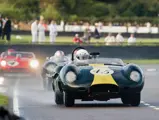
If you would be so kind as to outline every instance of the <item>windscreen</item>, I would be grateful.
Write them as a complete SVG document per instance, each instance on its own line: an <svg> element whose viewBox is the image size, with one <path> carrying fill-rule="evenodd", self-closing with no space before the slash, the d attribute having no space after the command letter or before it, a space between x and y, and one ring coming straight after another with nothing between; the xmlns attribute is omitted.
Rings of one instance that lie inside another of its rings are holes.
<svg viewBox="0 0 159 120"><path fill-rule="evenodd" d="M94 58L96 59L91 59L83 61L79 61L75 63L82 65L83 63L83 65L88 64L100 64L111 65L115 65L120 66L124 65L124 63L121 59L115 58Z"/></svg>
<svg viewBox="0 0 159 120"><path fill-rule="evenodd" d="M27 52L13 52L9 55L11 56L15 56L15 57L19 56L23 58L33 58L35 56L31 53Z"/></svg>

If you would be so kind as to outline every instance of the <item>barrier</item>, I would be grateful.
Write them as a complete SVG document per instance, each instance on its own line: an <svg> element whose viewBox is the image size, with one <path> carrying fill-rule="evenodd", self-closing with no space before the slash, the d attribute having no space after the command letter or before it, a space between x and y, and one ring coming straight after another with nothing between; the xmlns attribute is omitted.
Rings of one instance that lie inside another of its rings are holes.
<svg viewBox="0 0 159 120"><path fill-rule="evenodd" d="M100 52L100 56L105 57L117 58L128 59L159 59L159 47L157 46L82 46L84 47L90 52ZM0 52L2 52L10 48L17 49L15 50L27 51L34 52L39 59L43 59L47 57L48 56L52 56L57 50L61 50L65 52L65 54L70 54L73 49L77 47L78 46L72 45L14 45L10 46L4 45L0 45Z"/></svg>

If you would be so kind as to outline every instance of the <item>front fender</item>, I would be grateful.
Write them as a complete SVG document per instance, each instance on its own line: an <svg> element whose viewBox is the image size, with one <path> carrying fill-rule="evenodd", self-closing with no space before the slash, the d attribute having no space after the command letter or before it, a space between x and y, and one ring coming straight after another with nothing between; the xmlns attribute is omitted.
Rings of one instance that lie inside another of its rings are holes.
<svg viewBox="0 0 159 120"><path fill-rule="evenodd" d="M125 66L124 66L122 70L122 74L129 80L130 80L132 84L136 85L137 84L143 84L144 82L144 78L145 80L144 75L144 74L142 70L138 65L134 64L129 64ZM130 77L130 75L132 71L136 71L140 73L140 78L139 82L135 83L137 82L132 83L132 81Z"/></svg>
<svg viewBox="0 0 159 120"><path fill-rule="evenodd" d="M77 76L79 72L76 66L72 64L68 64L70 65L66 65L61 69L60 74L61 81L65 84L67 84L66 81L65 77L68 72L71 71L75 73Z"/></svg>
<svg viewBox="0 0 159 120"><path fill-rule="evenodd" d="M52 64L56 66L58 65L56 63L51 61L47 61L47 63L46 61L42 67L41 71L41 75L42 77L46 75L47 74L51 74L50 71L47 70L47 67L51 64Z"/></svg>

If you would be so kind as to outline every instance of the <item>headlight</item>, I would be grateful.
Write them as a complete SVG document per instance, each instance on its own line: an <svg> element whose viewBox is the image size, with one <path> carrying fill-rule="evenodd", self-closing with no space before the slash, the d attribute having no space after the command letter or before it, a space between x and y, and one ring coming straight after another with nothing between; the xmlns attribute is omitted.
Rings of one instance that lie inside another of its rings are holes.
<svg viewBox="0 0 159 120"><path fill-rule="evenodd" d="M140 73L136 71L132 71L130 75L130 79L136 82L138 82L140 79Z"/></svg>
<svg viewBox="0 0 159 120"><path fill-rule="evenodd" d="M67 73L66 76L66 81L70 83L72 83L77 79L77 75L73 72L71 71Z"/></svg>
<svg viewBox="0 0 159 120"><path fill-rule="evenodd" d="M0 77L0 85L3 85L4 79L4 77Z"/></svg>
<svg viewBox="0 0 159 120"><path fill-rule="evenodd" d="M7 63L5 62L7 61L2 60L0 64L1 64L2 67L5 67Z"/></svg>
<svg viewBox="0 0 159 120"><path fill-rule="evenodd" d="M30 63L30 67L35 68L37 68L39 66L39 62L36 60L31 60Z"/></svg>

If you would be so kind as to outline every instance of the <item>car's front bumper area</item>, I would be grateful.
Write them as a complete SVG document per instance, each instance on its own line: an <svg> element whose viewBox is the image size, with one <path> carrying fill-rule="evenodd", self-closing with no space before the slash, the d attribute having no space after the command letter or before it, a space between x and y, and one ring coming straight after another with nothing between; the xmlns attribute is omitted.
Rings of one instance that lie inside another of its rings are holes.
<svg viewBox="0 0 159 120"><path fill-rule="evenodd" d="M37 73L37 71L35 70L30 69L26 68L9 68L5 69L0 69L0 75L3 76L9 76L9 75L13 76L16 75L14 76L21 75L33 75Z"/></svg>
<svg viewBox="0 0 159 120"><path fill-rule="evenodd" d="M135 86L131 87L123 87L112 85L97 85L86 88L87 87L73 88L72 88L68 86L63 86L63 90L66 91L70 92L74 97L75 99L90 100L108 100L112 98L120 98L122 94L123 94L140 93L142 89L144 84L140 84L140 85L133 87Z"/></svg>

